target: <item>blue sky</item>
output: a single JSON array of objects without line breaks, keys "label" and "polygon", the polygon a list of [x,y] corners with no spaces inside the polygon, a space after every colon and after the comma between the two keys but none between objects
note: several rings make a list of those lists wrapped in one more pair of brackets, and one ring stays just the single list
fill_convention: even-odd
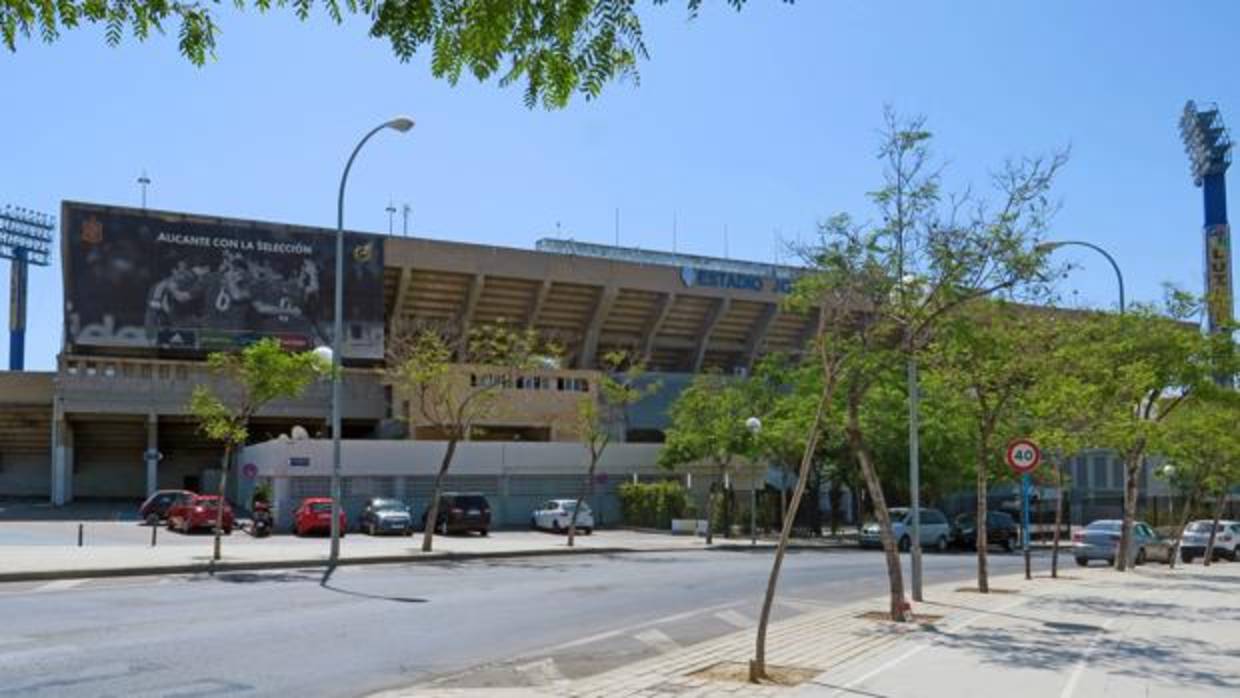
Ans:
[{"label": "blue sky", "polygon": [[[917,2],[805,0],[794,5],[755,0],[739,14],[712,2],[693,22],[677,1],[642,10],[652,59],[641,66],[641,85],[612,84],[600,99],[553,113],[525,110],[518,91],[465,79],[455,88],[431,78],[424,59],[402,64],[355,19],[340,28],[323,18],[298,23],[289,11],[239,13],[221,4],[218,60],[196,69],[178,57],[173,36],[108,49],[95,27],[68,33],[58,44],[25,43],[15,55],[0,51],[0,82],[8,98],[0,117],[0,201],[56,212],[62,199],[137,205],[137,175],[149,172],[151,207],[332,226],[339,171],[359,134],[388,117],[406,112],[419,122],[410,135],[382,134],[353,167],[347,206],[348,227],[386,232],[388,199],[413,206],[412,232],[441,238],[523,247],[556,230],[582,240],[614,242],[614,209],[620,208],[622,244],[670,249],[673,214],[680,251],[722,255],[727,225],[729,256],[767,261],[777,252],[776,233],[791,241],[834,212],[869,213],[864,194],[879,182],[881,169],[874,156],[883,105],[927,116],[952,184],[980,186],[1003,159],[1071,145],[1073,157],[1056,190],[1063,203],[1053,237],[1086,239],[1111,249],[1125,271],[1131,299],[1155,299],[1164,280],[1201,290],[1200,191],[1192,186],[1175,124],[1185,98],[1216,102],[1240,126],[1240,91],[1233,54],[1240,6],[1230,2],[924,0]],[[26,368],[51,369],[61,334],[60,268],[33,269]],[[1063,251],[1063,260],[1081,264],[1062,290],[1082,304],[1114,304],[1114,278],[1102,259]],[[8,290],[8,264],[0,264],[0,289]],[[7,367],[8,341],[0,342],[0,365]],[[7,330],[7,301],[0,311]]]}]

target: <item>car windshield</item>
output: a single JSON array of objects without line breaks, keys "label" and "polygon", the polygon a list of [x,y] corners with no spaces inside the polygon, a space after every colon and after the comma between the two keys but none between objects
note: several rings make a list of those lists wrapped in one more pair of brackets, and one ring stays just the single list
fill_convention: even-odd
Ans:
[{"label": "car windshield", "polygon": [[[1188,526],[1187,531],[1194,533],[1206,533],[1210,532],[1211,526],[1211,522],[1194,522]],[[1217,532],[1221,532],[1224,530],[1222,525],[1219,525],[1216,529]]]},{"label": "car windshield", "polygon": [[893,522],[901,522],[908,516],[909,510],[905,508],[893,508],[889,510],[889,516]]},{"label": "car windshield", "polygon": [[1087,526],[1087,530],[1094,531],[1119,531],[1121,527],[1121,522],[1117,521],[1103,521],[1091,523]]},{"label": "car windshield", "polygon": [[489,508],[484,497],[480,496],[458,496],[454,498],[454,506],[461,508],[480,509],[484,509]]},{"label": "car windshield", "polygon": [[330,513],[332,506],[330,502],[318,502],[314,503],[311,503],[309,507],[310,511],[318,513]]},{"label": "car windshield", "polygon": [[194,505],[198,506],[211,507],[217,506],[218,498],[214,497],[200,497],[194,500]]},{"label": "car windshield", "polygon": [[[574,510],[576,506],[576,501],[565,501],[561,503],[561,507],[565,510],[570,512]],[[586,512],[590,511],[588,504],[583,503],[582,506],[581,511]]]},{"label": "car windshield", "polygon": [[392,511],[403,512],[407,510],[407,506],[398,500],[379,500],[374,505],[374,509],[378,511]]}]

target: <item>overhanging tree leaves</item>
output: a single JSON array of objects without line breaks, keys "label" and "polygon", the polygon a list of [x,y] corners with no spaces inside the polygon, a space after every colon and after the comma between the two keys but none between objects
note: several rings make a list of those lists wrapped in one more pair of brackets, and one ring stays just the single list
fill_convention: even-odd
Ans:
[{"label": "overhanging tree leaves", "polygon": [[[527,106],[564,107],[574,93],[597,98],[606,84],[618,78],[638,79],[637,62],[649,57],[635,0],[251,0],[232,0],[237,12],[250,7],[261,12],[290,9],[300,21],[319,11],[341,25],[347,16],[361,16],[370,22],[369,37],[388,41],[395,56],[403,63],[428,50],[432,75],[455,84],[465,72],[482,82],[497,76],[501,87],[525,81],[524,100]],[[214,12],[222,3],[183,0],[0,0],[0,35],[9,51],[16,51],[18,40],[36,36],[51,44],[64,31],[87,25],[103,25],[108,45],[119,45],[127,32],[140,41],[175,26],[181,55],[199,67],[215,54],[218,29]],[[702,0],[686,0],[691,17],[701,8]],[[728,4],[739,11],[746,0],[728,0]],[[654,0],[655,5],[667,4],[669,0]]]},{"label": "overhanging tree leaves", "polygon": [[277,340],[268,338],[251,345],[236,353],[213,353],[208,358],[208,369],[223,382],[217,389],[201,384],[193,389],[188,409],[199,421],[199,429],[208,438],[224,445],[219,486],[220,504],[217,508],[212,560],[220,560],[220,539],[227,479],[233,451],[247,443],[249,420],[267,404],[274,400],[298,397],[320,374],[330,372],[330,368],[323,359],[312,352],[290,353],[283,350]]}]

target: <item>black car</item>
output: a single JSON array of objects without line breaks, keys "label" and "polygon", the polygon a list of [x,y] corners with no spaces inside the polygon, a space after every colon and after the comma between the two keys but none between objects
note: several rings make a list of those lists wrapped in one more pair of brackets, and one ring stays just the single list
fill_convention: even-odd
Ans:
[{"label": "black car", "polygon": [[[441,494],[435,527],[436,533],[445,534],[459,532],[477,532],[485,537],[488,533],[491,522],[491,508],[486,498],[480,493],[464,493],[450,492]],[[423,513],[422,522],[424,530],[429,509],[429,505],[427,511]]]},{"label": "black car", "polygon": [[149,496],[139,508],[139,518],[150,525],[157,525],[167,519],[167,513],[169,508],[186,496],[191,496],[195,493],[184,490],[158,490]]},{"label": "black car", "polygon": [[[1018,528],[1014,518],[1005,512],[995,511],[987,511],[987,538],[988,546],[1001,546],[1005,551],[1010,552],[1016,547],[1018,540]],[[952,542],[955,546],[968,549],[976,549],[976,515],[970,511],[957,516],[953,523],[952,530]]]},{"label": "black car", "polygon": [[360,530],[373,535],[388,533],[410,536],[414,532],[413,518],[409,508],[403,501],[393,498],[373,497],[368,500],[358,519]]}]

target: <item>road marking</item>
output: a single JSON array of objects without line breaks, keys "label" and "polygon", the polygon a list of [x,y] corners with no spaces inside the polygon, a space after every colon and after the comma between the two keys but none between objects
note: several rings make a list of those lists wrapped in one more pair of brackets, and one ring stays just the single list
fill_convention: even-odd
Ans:
[{"label": "road marking", "polygon": [[734,610],[726,610],[714,614],[714,617],[737,628],[744,629],[752,627],[755,622],[750,618]]},{"label": "road marking", "polygon": [[681,647],[669,636],[656,628],[652,628],[633,635],[633,638],[652,648],[661,653],[669,653],[677,650]]},{"label": "road marking", "polygon": [[553,658],[549,657],[538,661],[515,666],[514,669],[524,677],[534,686],[543,686],[560,685],[568,682],[568,680],[556,665]]},{"label": "road marking", "polygon": [[[1082,675],[1099,643],[1104,638],[1103,633],[1099,633],[1089,644],[1074,667],[1068,681],[1060,695],[1060,698],[1071,698]],[[1112,625],[1119,620],[1119,617],[1113,617],[1101,626],[1103,631],[1109,630]]]},{"label": "road marking", "polygon": [[88,582],[88,579],[61,579],[49,582],[32,590],[37,593],[65,590],[79,586]]},{"label": "road marking", "polygon": [[563,643],[543,650],[549,654],[554,654],[564,650],[628,634],[638,630],[656,625],[676,622],[705,613],[709,613],[745,605],[746,601],[735,601],[728,603],[680,613],[612,630],[599,633]]}]

